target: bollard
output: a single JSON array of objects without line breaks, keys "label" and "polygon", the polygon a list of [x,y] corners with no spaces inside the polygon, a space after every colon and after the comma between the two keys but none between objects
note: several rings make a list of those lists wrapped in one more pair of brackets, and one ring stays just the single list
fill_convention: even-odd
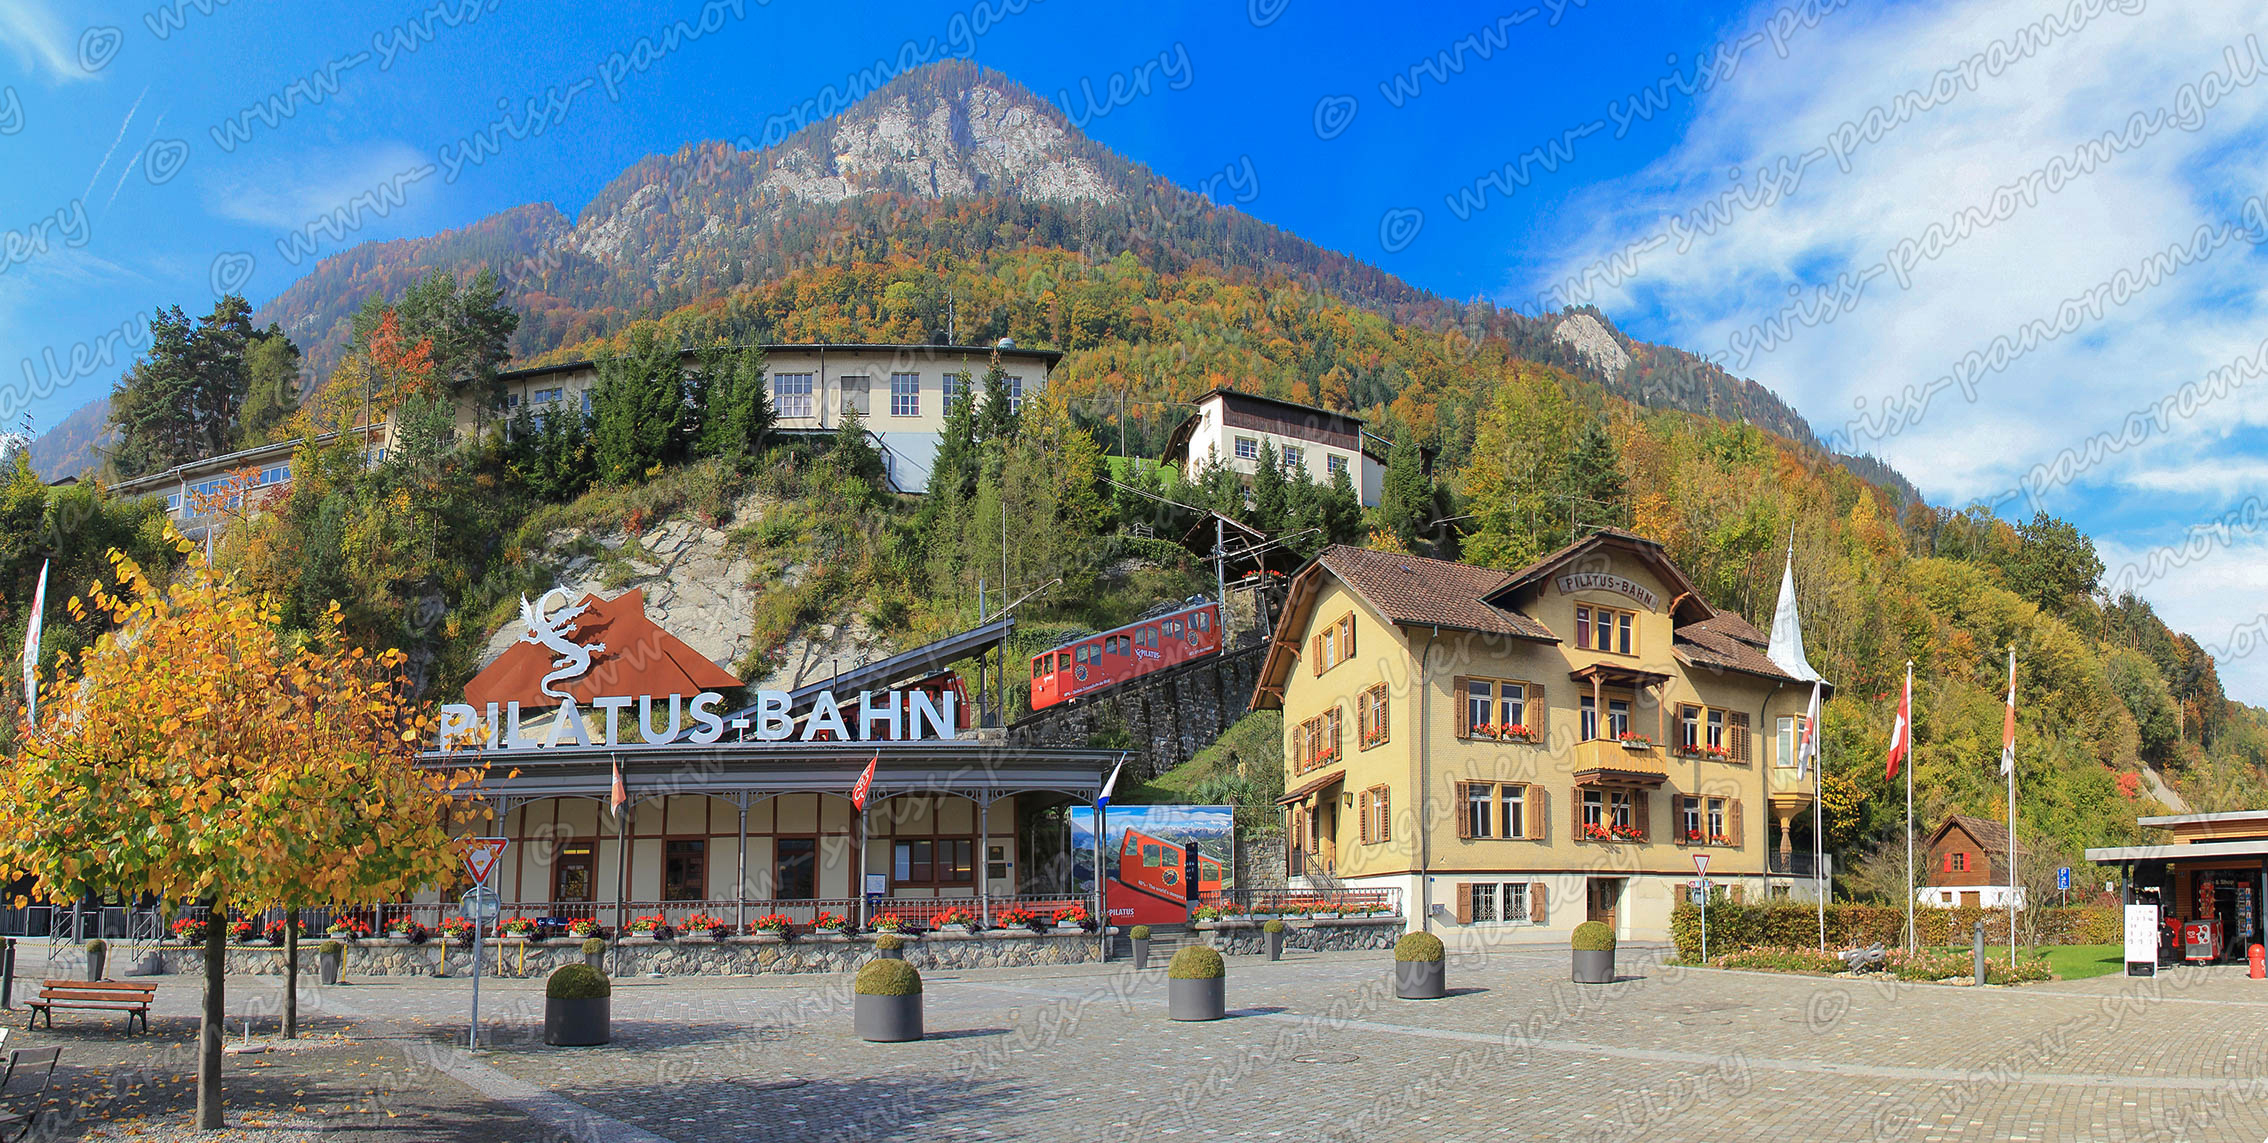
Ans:
[{"label": "bollard", "polygon": [[2255,980],[2268,979],[2268,958],[2264,958],[2264,950],[2262,944],[2254,943],[2249,946],[2248,953],[2249,977]]},{"label": "bollard", "polygon": [[12,1009],[12,986],[15,973],[16,941],[14,937],[0,938],[0,1009]]},{"label": "bollard", "polygon": [[1986,966],[1984,946],[1984,922],[1980,920],[1974,924],[1973,949],[1975,983],[1980,986],[1986,984]]}]

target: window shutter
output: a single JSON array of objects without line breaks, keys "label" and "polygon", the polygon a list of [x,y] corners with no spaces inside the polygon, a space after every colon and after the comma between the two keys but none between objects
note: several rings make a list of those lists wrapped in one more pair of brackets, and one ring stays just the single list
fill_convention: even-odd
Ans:
[{"label": "window shutter", "polygon": [[1469,696],[1470,677],[1458,676],[1453,679],[1453,690],[1455,714],[1455,735],[1460,738],[1471,737],[1471,728]]},{"label": "window shutter", "polygon": [[1471,784],[1463,782],[1455,782],[1453,786],[1454,810],[1457,821],[1457,837],[1461,840],[1472,839],[1470,803]]},{"label": "window shutter", "polygon": [[1456,885],[1456,918],[1459,925],[1467,925],[1472,922],[1473,884],[1459,881]]},{"label": "window shutter", "polygon": [[1571,792],[1570,805],[1570,839],[1582,839],[1583,811],[1583,803],[1582,792],[1579,788]]},{"label": "window shutter", "polygon": [[1548,707],[1546,703],[1544,685],[1537,683],[1527,683],[1525,691],[1526,710],[1523,717],[1533,737],[1540,741],[1548,741]]},{"label": "window shutter", "polygon": [[1333,759],[1343,757],[1343,741],[1342,708],[1335,704],[1329,710],[1326,731],[1328,739],[1326,749]]},{"label": "window shutter", "polygon": [[1354,659],[1355,653],[1355,623],[1351,611],[1341,619],[1342,629],[1340,644],[1340,650],[1342,661]]},{"label": "window shutter", "polygon": [[1727,819],[1730,846],[1737,849],[1744,847],[1745,841],[1743,819],[1743,802],[1739,799],[1731,799]]},{"label": "window shutter", "polygon": [[1316,677],[1323,673],[1325,666],[1323,658],[1323,636],[1319,633],[1311,637],[1311,660],[1312,672]]},{"label": "window shutter", "polygon": [[1380,787],[1377,796],[1377,810],[1379,818],[1377,829],[1378,839],[1382,843],[1391,841],[1391,833],[1390,789],[1386,787]]},{"label": "window shutter", "polygon": [[1633,820],[1642,837],[1650,839],[1649,820],[1649,808],[1651,800],[1651,792],[1645,789],[1633,790],[1634,811]]},{"label": "window shutter", "polygon": [[1547,834],[1548,794],[1544,787],[1530,784],[1526,789],[1526,812],[1523,823],[1527,838],[1540,841],[1545,839]]},{"label": "window shutter", "polygon": [[1749,717],[1746,712],[1727,712],[1727,724],[1728,748],[1733,760],[1745,763],[1751,761],[1750,750]]},{"label": "window shutter", "polygon": [[1532,923],[1541,925],[1546,923],[1548,914],[1547,903],[1547,886],[1543,881],[1530,882],[1529,892],[1530,906],[1530,919]]},{"label": "window shutter", "polygon": [[1372,809],[1373,795],[1371,791],[1364,791],[1357,795],[1358,821],[1358,840],[1365,845],[1374,841],[1372,834]]},{"label": "window shutter", "polygon": [[1389,688],[1384,684],[1380,684],[1374,691],[1373,713],[1375,741],[1381,745],[1390,740],[1389,713]]}]

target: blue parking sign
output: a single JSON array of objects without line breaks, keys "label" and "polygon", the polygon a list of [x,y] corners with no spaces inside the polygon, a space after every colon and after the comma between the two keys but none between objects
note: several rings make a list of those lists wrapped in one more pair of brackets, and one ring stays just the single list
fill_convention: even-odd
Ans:
[{"label": "blue parking sign", "polygon": [[2058,869],[2057,885],[2058,891],[2068,891],[2070,886],[2071,872],[2070,867],[2062,867]]}]

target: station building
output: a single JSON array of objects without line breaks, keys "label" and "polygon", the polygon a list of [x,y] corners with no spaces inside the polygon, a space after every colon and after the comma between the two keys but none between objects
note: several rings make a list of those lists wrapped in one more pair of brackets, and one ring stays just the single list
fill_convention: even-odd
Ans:
[{"label": "station building", "polygon": [[1707,853],[1710,881],[1748,899],[1811,894],[1810,782],[1795,768],[1796,735],[1813,687],[1768,658],[1769,638],[1739,616],[1709,604],[1653,540],[1607,529],[1513,572],[1346,546],[1329,547],[1294,578],[1251,704],[1284,711],[1290,873],[1296,884],[1399,887],[1422,925],[1446,939],[1565,941],[1575,924],[1599,919],[1627,940],[1666,940],[1671,910],[1695,878],[1694,854]]}]

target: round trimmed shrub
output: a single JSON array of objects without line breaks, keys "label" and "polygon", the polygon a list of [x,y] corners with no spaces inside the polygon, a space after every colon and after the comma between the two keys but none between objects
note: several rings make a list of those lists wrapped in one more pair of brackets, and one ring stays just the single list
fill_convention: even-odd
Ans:
[{"label": "round trimmed shrub", "polygon": [[1271,934],[1279,934],[1286,930],[1286,924],[1281,919],[1271,919],[1262,924],[1263,932]]},{"label": "round trimmed shrub", "polygon": [[86,942],[84,951],[89,954],[99,954],[106,951],[107,945],[103,939],[95,938]]},{"label": "round trimmed shrub", "polygon": [[912,966],[901,960],[877,959],[868,962],[860,968],[856,976],[854,988],[856,994],[870,996],[900,996],[919,995],[923,991],[920,975]]},{"label": "round trimmed shrub", "polygon": [[1135,940],[1146,940],[1151,938],[1151,928],[1146,925],[1135,925],[1128,931],[1129,938]]},{"label": "round trimmed shrub", "polygon": [[335,956],[342,956],[345,947],[343,943],[337,940],[327,940],[319,947],[319,952],[324,955]]},{"label": "round trimmed shrub", "polygon": [[889,951],[903,949],[907,943],[904,937],[896,933],[886,932],[876,938],[875,945],[878,950]]},{"label": "round trimmed shrub", "polygon": [[1576,927],[1571,938],[1572,948],[1579,951],[1612,951],[1617,947],[1613,930],[1603,922],[1587,921]]},{"label": "round trimmed shrub", "polygon": [[1414,931],[1403,936],[1394,947],[1394,959],[1399,962],[1439,962],[1445,959],[1445,949],[1441,940],[1430,932]]},{"label": "round trimmed shrub", "polygon": [[1211,979],[1225,977],[1225,964],[1220,954],[1210,947],[1198,945],[1181,948],[1170,961],[1168,979]]},{"label": "round trimmed shrub", "polygon": [[611,996],[611,982],[602,972],[585,964],[573,963],[554,970],[547,979],[546,990],[547,997],[553,999],[591,999]]},{"label": "round trimmed shrub", "polygon": [[580,950],[586,956],[604,954],[607,950],[607,943],[604,939],[593,936],[587,938],[581,943]]}]

